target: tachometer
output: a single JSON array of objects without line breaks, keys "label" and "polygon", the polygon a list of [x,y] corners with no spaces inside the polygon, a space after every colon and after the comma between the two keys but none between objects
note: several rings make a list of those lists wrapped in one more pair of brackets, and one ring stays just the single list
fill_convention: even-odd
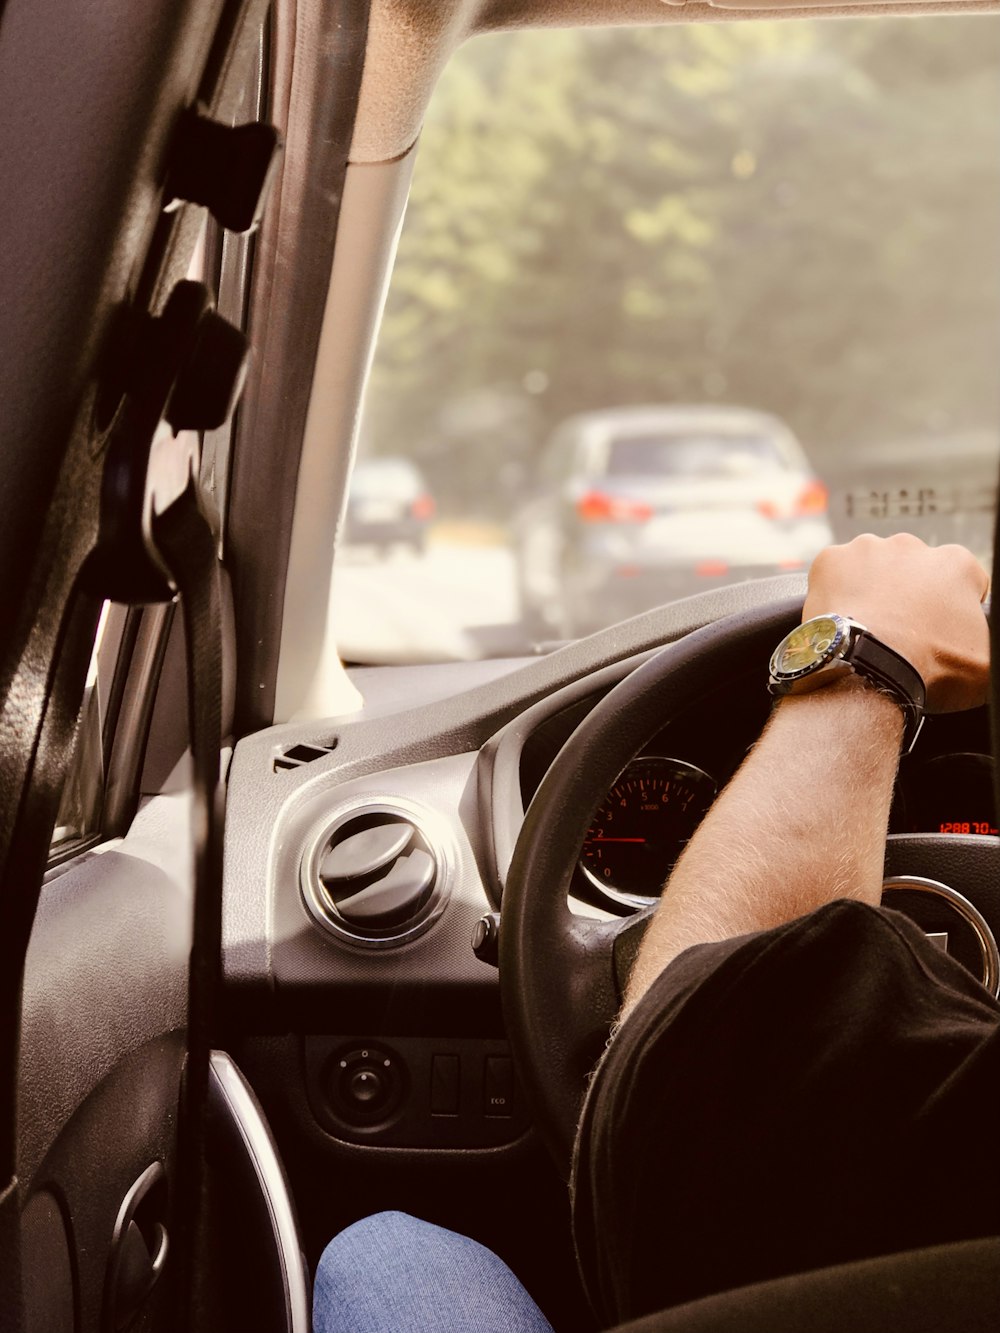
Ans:
[{"label": "tachometer", "polygon": [[580,866],[587,881],[615,901],[636,907],[657,898],[671,869],[715,797],[717,784],[707,773],[692,765],[663,756],[637,758],[625,768],[595,813],[583,843]]}]

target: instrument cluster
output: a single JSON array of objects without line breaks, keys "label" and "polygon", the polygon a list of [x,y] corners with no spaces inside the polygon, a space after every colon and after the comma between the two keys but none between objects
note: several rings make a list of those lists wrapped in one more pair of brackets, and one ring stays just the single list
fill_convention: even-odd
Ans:
[{"label": "instrument cluster", "polygon": [[[595,812],[581,849],[573,892],[582,899],[622,914],[639,909],[656,900],[672,869],[718,793],[733,774],[763,721],[757,708],[749,722],[743,715],[731,729],[729,746],[721,745],[717,713],[700,730],[690,719],[669,725],[620,775]],[[956,836],[998,836],[997,810],[994,795],[994,762],[989,752],[989,729],[985,708],[968,713],[929,718],[914,753],[901,761],[889,824],[889,833],[925,833]]]}]

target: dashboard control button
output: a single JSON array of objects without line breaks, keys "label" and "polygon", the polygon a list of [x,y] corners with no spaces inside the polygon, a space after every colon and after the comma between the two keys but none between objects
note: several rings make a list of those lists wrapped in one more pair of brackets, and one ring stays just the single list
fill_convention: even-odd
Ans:
[{"label": "dashboard control button", "polygon": [[509,1117],[512,1113],[513,1086],[512,1063],[510,1057],[500,1056],[488,1056],[485,1061],[484,1076],[484,1115],[491,1117]]},{"label": "dashboard control button", "polygon": [[459,1110],[460,1084],[460,1064],[458,1055],[446,1054],[436,1054],[432,1056],[430,1105],[431,1115],[457,1115]]},{"label": "dashboard control button", "polygon": [[348,1123],[363,1125],[384,1121],[397,1109],[403,1093],[403,1072],[396,1057],[380,1047],[371,1046],[353,1049],[338,1055],[328,1064],[327,1086],[331,1103],[336,1114]]},{"label": "dashboard control button", "polygon": [[478,959],[494,967],[499,966],[499,937],[500,913],[492,912],[486,914],[474,924],[472,936],[472,949]]},{"label": "dashboard control button", "polygon": [[370,1039],[360,1034],[306,1035],[303,1039],[305,1083],[308,1100],[317,1124],[341,1143],[411,1149],[457,1150],[490,1149],[512,1144],[523,1136],[529,1124],[527,1108],[517,1086],[508,1044],[503,1039],[457,1036],[443,1026],[435,1036],[388,1035]]},{"label": "dashboard control button", "polygon": [[348,1087],[350,1097],[359,1105],[363,1106],[383,1098],[385,1091],[382,1080],[376,1071],[368,1069],[362,1069],[352,1075]]}]

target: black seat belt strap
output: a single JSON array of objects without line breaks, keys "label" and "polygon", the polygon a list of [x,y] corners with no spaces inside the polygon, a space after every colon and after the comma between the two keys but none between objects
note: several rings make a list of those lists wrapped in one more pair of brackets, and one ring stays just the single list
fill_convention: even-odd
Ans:
[{"label": "black seat belt strap", "polygon": [[205,1129],[209,1066],[220,972],[222,823],[219,771],[222,726],[221,593],[216,540],[198,496],[199,454],[196,434],[226,422],[241,391],[247,351],[245,336],[218,315],[205,285],[186,280],[175,285],[161,312],[141,326],[141,348],[134,379],[108,446],[103,484],[99,541],[87,564],[92,585],[102,596],[133,605],[168,600],[179,594],[186,633],[189,723],[193,773],[192,834],[194,853],[194,897],[188,995],[187,1053],[179,1107],[176,1186],[171,1200],[173,1255],[169,1261],[176,1328],[187,1333],[210,1328],[203,1257],[209,1253]]},{"label": "black seat belt strap", "polygon": [[207,1192],[206,1121],[210,1054],[214,1037],[221,966],[221,903],[224,788],[220,782],[222,672],[221,591],[215,539],[192,480],[181,496],[153,522],[153,539],[179,591],[186,639],[189,724],[193,770],[192,828],[194,851],[194,897],[192,943],[189,968],[187,1054],[181,1098],[179,1132],[179,1163],[174,1234],[180,1239],[174,1274],[179,1327],[192,1330],[208,1328],[204,1273],[199,1263],[209,1252]]}]

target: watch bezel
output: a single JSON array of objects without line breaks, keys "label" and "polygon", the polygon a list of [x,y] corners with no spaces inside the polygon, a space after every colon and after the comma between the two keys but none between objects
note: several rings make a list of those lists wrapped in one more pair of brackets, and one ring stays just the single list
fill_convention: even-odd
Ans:
[{"label": "watch bezel", "polygon": [[[853,622],[835,613],[824,613],[811,617],[789,632],[774,649],[769,666],[771,680],[776,684],[792,684],[825,668],[844,655],[850,645]],[[806,666],[790,670],[781,668],[779,662],[788,640],[815,621],[832,621],[836,628],[836,634],[830,645],[824,653]]]}]

